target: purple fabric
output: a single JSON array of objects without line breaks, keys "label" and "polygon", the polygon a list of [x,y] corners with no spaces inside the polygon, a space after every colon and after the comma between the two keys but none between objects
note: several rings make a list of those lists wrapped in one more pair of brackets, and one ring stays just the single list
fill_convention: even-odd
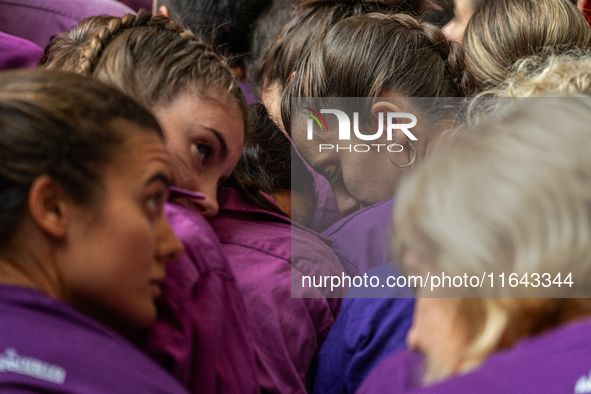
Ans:
[{"label": "purple fabric", "polygon": [[117,1],[111,0],[0,0],[0,30],[9,34],[26,39],[43,48],[48,44],[52,36],[69,30],[85,18],[99,15],[122,16],[128,13],[133,13],[132,9]]},{"label": "purple fabric", "polygon": [[[285,393],[306,393],[305,385],[319,347],[332,326],[341,304],[341,299],[327,299],[319,289],[311,289],[315,298],[292,298],[292,279],[294,286],[301,282],[301,275],[328,274],[340,275],[343,270],[336,256],[318,235],[291,222],[285,217],[251,206],[234,189],[222,188],[218,194],[220,213],[210,221],[222,244],[246,303],[250,326],[256,348],[258,375],[263,391]],[[292,239],[306,244],[307,248],[297,248],[292,252]]]},{"label": "purple fabric", "polygon": [[0,32],[0,71],[8,69],[29,68],[34,68],[43,55],[43,50],[38,46],[31,42],[24,39]]},{"label": "purple fabric", "polygon": [[240,82],[240,85],[246,98],[247,104],[252,104],[257,102],[260,101],[254,90],[254,88],[252,83],[244,82]]},{"label": "purple fabric", "polygon": [[153,0],[118,0],[122,3],[126,5],[132,9],[137,12],[138,10],[143,8],[147,10],[152,11],[153,4]]},{"label": "purple fabric", "polygon": [[28,288],[2,285],[0,289],[0,393],[28,393],[39,392],[88,394],[169,393],[187,393],[184,389],[167,373],[124,338],[107,327],[80,313],[61,301],[51,298],[36,290]]},{"label": "purple fabric", "polygon": [[165,205],[165,214],[173,229],[185,246],[185,251],[181,258],[167,265],[167,276],[159,303],[159,318],[145,346],[146,351],[169,370],[194,393],[206,394],[225,393],[258,393],[258,383],[255,370],[255,358],[248,329],[245,307],[234,276],[222,251],[220,242],[205,218],[193,209],[170,203]]},{"label": "purple fabric", "polygon": [[333,241],[331,247],[339,257],[344,267],[350,275],[358,275],[378,266],[388,262],[388,245],[392,227],[393,217],[394,197],[375,205],[365,208],[343,218],[321,233]]},{"label": "purple fabric", "polygon": [[308,171],[312,176],[314,180],[315,204],[314,212],[308,227],[315,232],[321,233],[336,222],[343,218],[338,209],[334,195],[329,181],[313,169],[300,154],[294,142],[288,137],[295,152],[302,161]]},{"label": "purple fabric", "polygon": [[[412,321],[414,298],[400,298],[414,296],[397,288],[381,287],[352,287],[343,302],[341,312],[333,328],[321,349],[319,357],[319,364],[313,392],[320,394],[341,394],[354,392],[373,367],[386,357],[406,346],[405,340]],[[386,283],[388,277],[399,275],[388,258],[388,249],[393,213],[394,197],[360,211],[341,219],[322,234],[333,239],[332,247],[350,276],[367,273],[369,278],[376,276],[382,284]]]},{"label": "purple fabric", "polygon": [[373,393],[422,393],[426,394],[465,393],[495,394],[502,393],[536,394],[543,393],[591,393],[591,320],[586,319],[560,327],[543,334],[522,340],[510,349],[496,352],[476,371],[452,378],[439,384],[423,388],[417,388],[423,363],[421,357],[409,351],[404,351],[388,358],[377,367],[368,377],[357,392],[358,394]]},{"label": "purple fabric", "polygon": [[[345,298],[339,315],[332,329],[320,350],[318,368],[313,393],[324,394],[336,394],[353,393],[376,365],[386,357],[406,347],[406,335],[411,325],[414,306],[414,298]],[[380,277],[380,283],[384,283],[386,275],[397,275],[392,264],[388,263],[369,271],[368,274]],[[347,296],[356,297],[359,288],[352,288]]]}]

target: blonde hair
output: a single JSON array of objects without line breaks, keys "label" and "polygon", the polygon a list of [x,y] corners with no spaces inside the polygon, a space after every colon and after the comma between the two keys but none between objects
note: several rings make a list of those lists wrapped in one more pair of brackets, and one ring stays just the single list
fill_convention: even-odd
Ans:
[{"label": "blonde hair", "polygon": [[591,52],[581,50],[548,56],[532,56],[524,58],[517,62],[514,69],[506,80],[500,86],[486,90],[481,95],[500,97],[530,97],[547,95],[552,93],[565,94],[591,94]]},{"label": "blonde hair", "polygon": [[[565,289],[570,293],[557,293],[563,296],[585,296],[581,292],[591,287],[591,132],[591,97],[534,98],[521,103],[495,121],[482,124],[468,132],[459,135],[443,148],[436,152],[403,183],[398,196],[395,220],[395,250],[399,258],[410,248],[420,254],[432,265],[430,269],[450,276],[467,274],[481,277],[483,273],[516,273],[520,280],[525,273],[549,273],[553,280],[558,273],[571,273],[575,288]],[[520,339],[541,332],[579,317],[591,314],[591,301],[586,299],[508,298],[513,297],[555,297],[557,288],[524,288],[500,287],[497,282],[494,288],[472,290],[472,297],[494,296],[500,298],[478,299],[457,299],[456,323],[468,328],[471,334],[463,358],[462,368],[466,371],[477,366],[494,350],[511,346]],[[449,374],[451,370],[429,372],[431,378],[441,378]],[[483,311],[476,316],[469,311]]]},{"label": "blonde hair", "polygon": [[497,86],[492,86],[481,92],[468,103],[466,120],[468,125],[473,126],[484,120],[489,116],[498,116],[503,112],[511,109],[515,104],[515,99],[525,97],[552,97],[568,95],[573,96],[582,96],[591,95],[591,51],[576,49],[559,54],[530,56],[519,60],[514,66],[511,72],[504,82]]},{"label": "blonde hair", "polygon": [[497,86],[506,78],[513,64],[521,58],[542,53],[549,50],[556,53],[577,48],[588,48],[591,42],[591,31],[583,14],[568,0],[495,0],[485,2],[478,7],[467,25],[463,41],[466,51],[466,60],[468,68],[473,74],[481,87]]}]

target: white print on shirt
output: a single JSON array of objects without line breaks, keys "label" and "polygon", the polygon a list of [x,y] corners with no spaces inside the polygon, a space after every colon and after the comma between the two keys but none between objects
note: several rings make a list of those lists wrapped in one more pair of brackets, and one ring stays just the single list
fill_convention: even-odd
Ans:
[{"label": "white print on shirt", "polygon": [[23,357],[17,354],[16,350],[12,348],[6,348],[3,354],[0,354],[0,372],[11,372],[16,374],[27,375],[42,380],[58,384],[64,384],[66,373],[65,369],[57,365],[47,363],[43,361],[28,357]]},{"label": "white print on shirt", "polygon": [[574,392],[577,394],[582,393],[591,393],[591,372],[590,372],[589,376],[581,376],[576,383]]}]

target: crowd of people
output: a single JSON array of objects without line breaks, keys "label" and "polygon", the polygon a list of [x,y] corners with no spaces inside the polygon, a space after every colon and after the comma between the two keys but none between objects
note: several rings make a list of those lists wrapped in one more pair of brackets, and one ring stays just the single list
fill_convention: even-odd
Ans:
[{"label": "crowd of people", "polygon": [[591,26],[591,6],[584,0],[107,0],[0,0],[0,393],[294,393],[591,393]]}]

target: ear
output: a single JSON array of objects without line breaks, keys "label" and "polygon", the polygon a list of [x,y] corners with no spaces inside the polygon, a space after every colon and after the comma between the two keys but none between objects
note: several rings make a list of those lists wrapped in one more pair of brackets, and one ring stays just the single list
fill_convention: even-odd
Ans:
[{"label": "ear", "polygon": [[[379,101],[374,104],[371,109],[372,115],[377,122],[379,112],[380,113],[384,113],[384,130],[386,130],[387,124],[387,113],[405,112],[396,105],[390,102],[386,101]],[[397,128],[393,135],[394,141],[403,146],[406,143],[407,137],[405,133]],[[393,119],[393,123],[405,123],[396,118]]]},{"label": "ear", "polygon": [[158,13],[165,16],[167,18],[171,20],[172,20],[169,10],[166,6],[163,5],[158,8]]},{"label": "ear", "polygon": [[293,71],[290,76],[290,82],[293,81],[293,80],[295,76],[295,71]]},{"label": "ear", "polygon": [[423,2],[423,6],[421,10],[422,11],[424,12],[431,9],[439,11],[443,11],[443,8],[439,5],[429,0],[427,0]]},{"label": "ear", "polygon": [[66,207],[69,199],[64,189],[55,179],[48,175],[41,175],[34,180],[30,188],[28,202],[31,215],[36,224],[47,234],[55,238],[60,238],[66,235]]},{"label": "ear", "polygon": [[244,82],[246,78],[246,74],[244,68],[240,66],[235,66],[237,67],[230,67],[230,71],[234,74],[239,81]]}]

